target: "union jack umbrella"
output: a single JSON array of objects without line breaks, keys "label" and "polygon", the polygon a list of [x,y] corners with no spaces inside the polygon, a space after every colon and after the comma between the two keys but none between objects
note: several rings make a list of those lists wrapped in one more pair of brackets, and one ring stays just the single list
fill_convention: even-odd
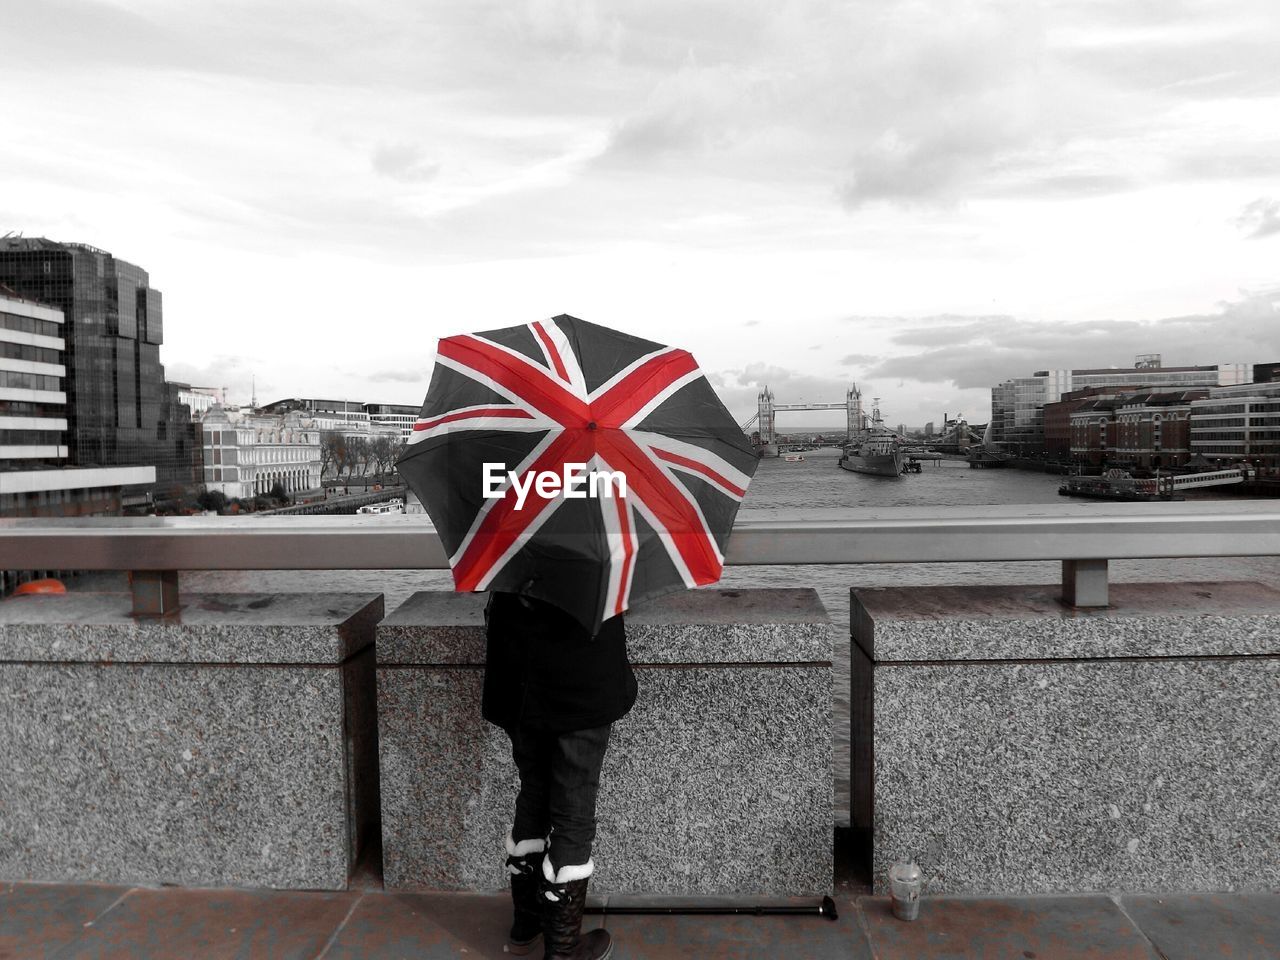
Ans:
[{"label": "union jack umbrella", "polygon": [[759,459],[689,353],[563,315],[529,324],[442,339],[424,405],[397,468],[427,509],[448,554],[457,591],[515,591],[563,608],[593,632],[609,618],[648,598],[716,582],[721,577],[726,539]]}]

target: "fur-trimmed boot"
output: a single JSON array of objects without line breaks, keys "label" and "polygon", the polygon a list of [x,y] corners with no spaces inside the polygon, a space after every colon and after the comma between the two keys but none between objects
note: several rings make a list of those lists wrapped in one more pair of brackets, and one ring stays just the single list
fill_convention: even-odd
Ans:
[{"label": "fur-trimmed boot", "polygon": [[505,951],[513,955],[524,956],[533,952],[542,933],[542,921],[539,908],[539,887],[542,877],[546,843],[543,839],[530,839],[515,843],[509,831],[506,840],[507,862],[514,912],[514,918]]},{"label": "fur-trimmed boot", "polygon": [[611,955],[612,945],[610,934],[606,930],[595,929],[582,936],[581,927],[585,907],[588,879],[593,871],[593,861],[589,859],[586,864],[565,866],[556,871],[548,855],[543,861],[543,880],[539,902],[541,910],[546,947],[545,960],[604,960]]}]

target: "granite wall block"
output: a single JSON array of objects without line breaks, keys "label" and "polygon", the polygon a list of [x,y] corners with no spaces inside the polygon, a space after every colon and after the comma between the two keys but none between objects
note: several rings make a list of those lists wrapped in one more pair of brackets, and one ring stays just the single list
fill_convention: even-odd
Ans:
[{"label": "granite wall block", "polygon": [[875,888],[883,893],[889,864],[905,855],[917,858],[934,893],[1043,893],[1073,891],[1268,890],[1280,883],[1280,618],[1280,593],[1248,584],[1112,585],[1115,608],[1087,614],[1044,603],[1045,587],[1003,588],[994,612],[984,591],[952,590],[942,604],[937,588],[853,591],[854,822],[872,833]]},{"label": "granite wall block", "polygon": [[344,889],[361,844],[376,822],[377,800],[372,627],[382,612],[382,596],[346,594],[323,597],[200,595],[186,597],[180,616],[164,621],[131,621],[128,595],[25,597],[0,603],[0,770],[0,876],[7,879]]},{"label": "granite wall block", "polygon": [[[833,880],[833,794],[831,728],[831,641],[825,612],[812,590],[699,591],[628,613],[628,644],[641,692],[634,711],[615,725],[602,776],[593,892],[685,895],[829,893]],[[518,780],[505,734],[480,719],[479,701],[483,672],[483,629],[480,598],[419,593],[378,626],[378,672],[384,872],[387,887],[486,890],[505,886],[503,840],[510,825]]]}]

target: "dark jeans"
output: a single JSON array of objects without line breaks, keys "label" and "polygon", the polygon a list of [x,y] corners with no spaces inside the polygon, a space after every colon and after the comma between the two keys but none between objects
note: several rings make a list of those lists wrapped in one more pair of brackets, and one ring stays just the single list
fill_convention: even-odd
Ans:
[{"label": "dark jeans", "polygon": [[550,857],[554,868],[584,864],[589,860],[596,831],[596,804],[601,768],[611,732],[611,725],[557,734],[518,727],[507,731],[512,741],[513,757],[521,778],[512,835],[516,842],[550,836]]}]

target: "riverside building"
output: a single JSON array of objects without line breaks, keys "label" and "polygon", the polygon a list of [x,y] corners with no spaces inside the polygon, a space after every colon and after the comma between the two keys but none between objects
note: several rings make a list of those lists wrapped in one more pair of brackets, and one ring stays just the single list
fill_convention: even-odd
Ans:
[{"label": "riverside building", "polygon": [[293,411],[299,411],[312,420],[321,431],[342,433],[345,437],[371,440],[386,438],[400,442],[407,441],[412,434],[413,425],[420,410],[419,406],[311,398],[289,398],[268,404],[261,408],[261,412],[279,415]]},{"label": "riverside building", "polygon": [[1246,384],[1211,390],[1207,398],[1191,403],[1190,445],[1193,454],[1212,462],[1249,461],[1265,476],[1280,476],[1280,381]]},{"label": "riverside building", "polygon": [[296,411],[313,421],[320,430],[337,430],[347,434],[368,437],[371,419],[363,403],[343,400],[312,398],[288,398],[265,405],[258,411],[264,414],[281,415]]},{"label": "riverside building", "polygon": [[1108,394],[1126,389],[1137,391],[1172,391],[1248,383],[1252,377],[1252,364],[1225,364],[1170,367],[1161,367],[1159,355],[1150,355],[1131,368],[1099,368],[1039,371],[1029,377],[1006,380],[992,388],[992,439],[1016,453],[1040,455],[1047,451],[1046,422],[1046,406],[1061,401],[1066,394],[1093,388],[1107,388]]},{"label": "riverside building", "polygon": [[38,516],[42,517],[120,515],[126,490],[138,490],[155,482],[154,466],[74,468],[69,459],[65,351],[65,317],[60,309],[19,297],[10,289],[0,286],[0,517]]},{"label": "riverside building", "polygon": [[152,496],[165,496],[193,485],[194,437],[187,412],[175,406],[166,387],[159,352],[163,337],[162,296],[150,283],[147,271],[94,247],[39,238],[0,237],[0,281],[21,297],[57,308],[63,316],[63,354],[67,460],[77,468],[150,466],[156,476],[140,499],[126,496],[126,505],[146,506]]},{"label": "riverside building", "polygon": [[398,429],[400,442],[408,442],[413,432],[413,426],[417,419],[420,412],[420,406],[398,404],[366,403],[362,405],[368,414],[372,423],[390,424]]},{"label": "riverside building", "polygon": [[320,428],[298,410],[283,415],[245,414],[215,405],[200,420],[203,451],[204,486],[209,490],[222,492],[229,498],[245,499],[268,493],[278,484],[289,494],[320,488]]},{"label": "riverside building", "polygon": [[1190,442],[1191,412],[1193,403],[1208,396],[1208,389],[1202,388],[1196,390],[1132,394],[1123,398],[1115,410],[1114,459],[1122,464],[1147,469],[1166,469],[1185,465],[1191,456]]}]

